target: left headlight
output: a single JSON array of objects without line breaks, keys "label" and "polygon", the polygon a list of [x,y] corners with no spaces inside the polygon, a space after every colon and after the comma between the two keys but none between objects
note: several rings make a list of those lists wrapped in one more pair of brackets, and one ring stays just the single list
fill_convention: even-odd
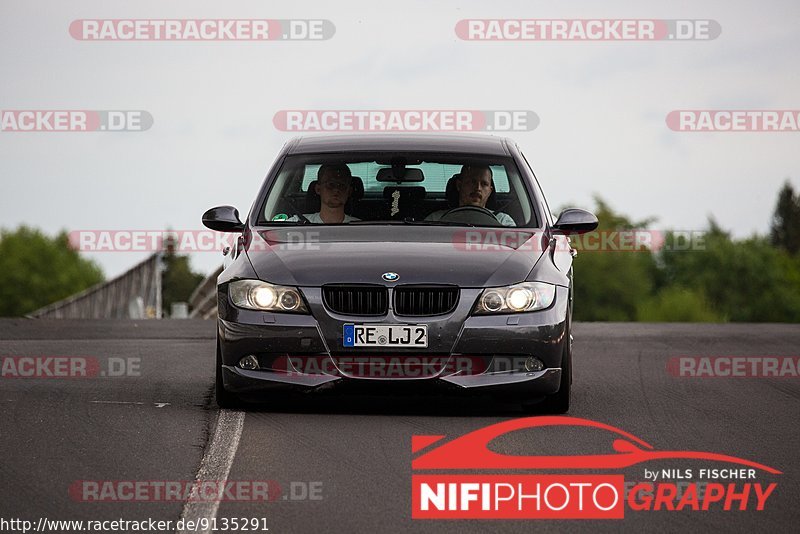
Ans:
[{"label": "left headlight", "polygon": [[256,310],[282,312],[308,313],[307,309],[298,289],[293,287],[281,286],[257,280],[237,280],[229,284],[229,293],[232,303],[238,307]]},{"label": "left headlight", "polygon": [[479,298],[472,314],[491,314],[498,313],[503,314],[534,311],[548,308],[554,301],[556,289],[555,285],[542,282],[525,282],[509,286],[485,289]]}]

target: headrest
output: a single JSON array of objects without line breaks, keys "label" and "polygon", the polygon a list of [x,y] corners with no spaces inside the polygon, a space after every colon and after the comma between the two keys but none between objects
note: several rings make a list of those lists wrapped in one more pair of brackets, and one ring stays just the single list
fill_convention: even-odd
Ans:
[{"label": "headrest", "polygon": [[353,201],[358,201],[364,197],[364,186],[363,182],[361,178],[356,176],[351,176],[351,186],[352,190],[350,200]]}]

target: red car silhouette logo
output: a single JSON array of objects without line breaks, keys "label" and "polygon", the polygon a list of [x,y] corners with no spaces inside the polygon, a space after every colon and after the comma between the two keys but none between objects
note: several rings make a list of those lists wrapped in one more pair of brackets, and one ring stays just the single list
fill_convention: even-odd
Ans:
[{"label": "red car silhouette logo", "polygon": [[[654,460],[675,459],[692,459],[725,462],[760,469],[775,475],[782,472],[762,464],[741,458],[715,453],[694,451],[658,451],[644,441],[618,428],[602,423],[581,418],[560,416],[546,416],[513,419],[476,430],[438,446],[413,459],[412,466],[413,470],[532,469],[556,470],[563,469],[619,469]],[[488,448],[489,443],[496,438],[510,432],[522,429],[550,426],[589,427],[607,430],[615,435],[610,448],[614,451],[601,454],[552,456],[515,456],[496,453]],[[412,439],[412,452],[416,453],[443,439],[444,435],[414,435]]]}]

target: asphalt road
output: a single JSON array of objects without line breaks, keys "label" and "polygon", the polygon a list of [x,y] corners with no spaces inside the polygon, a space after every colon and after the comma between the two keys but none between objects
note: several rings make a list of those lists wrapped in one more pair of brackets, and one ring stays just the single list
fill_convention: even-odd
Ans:
[{"label": "asphalt road", "polygon": [[[680,378],[667,373],[667,359],[678,356],[797,356],[800,352],[800,327],[794,325],[663,325],[575,324],[575,377],[572,416],[603,422],[625,430],[662,450],[709,451],[749,459],[783,471],[781,475],[758,474],[757,482],[778,484],[762,510],[700,511],[625,511],[625,519],[600,521],[496,520],[411,520],[411,435],[458,436],[487,425],[523,416],[516,407],[482,399],[349,397],[340,399],[309,399],[247,411],[227,479],[233,481],[274,481],[282,489],[275,502],[223,501],[216,512],[216,518],[262,518],[270,532],[475,531],[587,530],[618,531],[784,531],[800,523],[800,469],[796,460],[800,442],[800,378]],[[51,321],[1,320],[0,325],[0,356],[18,358],[85,358],[93,377],[41,378],[11,377],[8,372],[21,370],[19,360],[0,377],[0,479],[0,518],[77,520],[152,519],[176,521],[184,511],[182,499],[88,502],[92,494],[69,491],[82,481],[144,482],[194,480],[215,430],[217,411],[212,403],[214,323],[199,321]],[[496,451],[511,454],[584,454],[612,451],[603,435],[562,429],[523,430],[497,439]],[[669,460],[622,469],[626,481],[640,481],[647,469],[725,467],[718,463],[695,460]]]}]

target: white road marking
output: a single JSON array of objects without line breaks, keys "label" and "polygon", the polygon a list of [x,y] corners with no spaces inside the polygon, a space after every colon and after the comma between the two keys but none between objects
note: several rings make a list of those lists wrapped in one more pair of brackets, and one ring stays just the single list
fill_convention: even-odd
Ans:
[{"label": "white road marking", "polygon": [[[245,416],[245,412],[226,410],[219,410],[215,429],[210,444],[201,461],[196,478],[197,482],[212,481],[222,484],[227,480],[239,444]],[[216,517],[220,501],[190,501],[185,504],[181,517],[185,526],[191,520],[196,526],[201,518],[208,518],[208,529],[203,530],[190,530],[186,529],[178,530],[176,534],[190,533],[194,534],[201,533],[206,534],[211,532],[212,519]]]}]

